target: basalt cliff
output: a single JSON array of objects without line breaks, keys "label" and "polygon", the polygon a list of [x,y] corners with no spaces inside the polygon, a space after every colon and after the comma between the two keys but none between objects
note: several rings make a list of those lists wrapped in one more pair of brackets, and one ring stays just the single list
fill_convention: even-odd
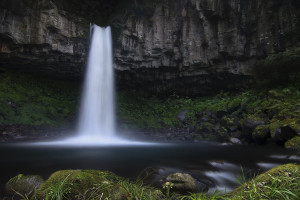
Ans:
[{"label": "basalt cliff", "polygon": [[[262,59],[268,56],[300,45],[299,35],[300,19],[300,3],[296,0],[268,0],[264,1],[254,0],[180,0],[146,1],[139,4],[135,1],[129,2],[126,9],[121,12],[117,5],[117,0],[111,2],[88,0],[81,4],[70,1],[30,0],[14,1],[3,0],[0,4],[0,67],[4,69],[16,69],[22,71],[42,72],[51,75],[67,77],[81,77],[84,72],[85,62],[88,46],[89,18],[87,12],[89,8],[93,8],[93,13],[101,12],[109,10],[112,18],[108,20],[114,32],[114,56],[117,85],[121,88],[146,91],[157,94],[170,94],[175,93],[187,95],[199,95],[221,90],[234,89],[249,86],[253,79],[253,67],[258,59]],[[63,7],[61,2],[66,2]]]}]

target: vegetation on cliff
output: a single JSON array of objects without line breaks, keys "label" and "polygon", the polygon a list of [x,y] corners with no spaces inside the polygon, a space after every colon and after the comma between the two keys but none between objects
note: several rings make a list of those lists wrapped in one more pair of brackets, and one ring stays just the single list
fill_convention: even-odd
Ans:
[{"label": "vegetation on cliff", "polygon": [[[300,130],[300,106],[299,102],[300,98],[300,88],[296,85],[291,85],[286,87],[279,87],[271,89],[254,89],[236,94],[222,93],[212,97],[205,97],[192,99],[190,98],[183,98],[174,96],[167,99],[159,99],[154,97],[148,98],[141,96],[122,93],[118,96],[118,113],[121,122],[125,123],[122,128],[139,128],[148,130],[150,129],[159,131],[170,128],[185,128],[197,138],[202,139],[206,139],[206,133],[216,132],[221,137],[232,137],[234,133],[240,132],[240,134],[246,133],[249,138],[253,132],[253,137],[263,141],[266,137],[273,137],[277,129],[284,126],[289,126],[296,132]],[[177,116],[183,109],[188,111],[184,119],[180,121]],[[262,126],[255,129],[258,125]]]},{"label": "vegetation on cliff", "polygon": [[21,74],[5,71],[0,72],[0,125],[13,125],[11,124],[21,125],[55,127],[64,126],[74,120],[76,111],[78,106],[79,92],[79,86],[77,83],[36,76],[38,75]]}]

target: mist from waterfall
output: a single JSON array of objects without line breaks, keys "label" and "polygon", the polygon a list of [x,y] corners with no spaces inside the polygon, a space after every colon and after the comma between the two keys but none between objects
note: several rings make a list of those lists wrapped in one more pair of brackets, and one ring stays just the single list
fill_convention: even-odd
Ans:
[{"label": "mist from waterfall", "polygon": [[109,27],[103,28],[96,25],[91,25],[91,36],[90,47],[87,64],[87,69],[83,91],[80,113],[78,125],[78,133],[81,137],[90,138],[98,138],[104,140],[108,140],[113,138],[115,133],[114,90],[112,48],[111,28]]}]

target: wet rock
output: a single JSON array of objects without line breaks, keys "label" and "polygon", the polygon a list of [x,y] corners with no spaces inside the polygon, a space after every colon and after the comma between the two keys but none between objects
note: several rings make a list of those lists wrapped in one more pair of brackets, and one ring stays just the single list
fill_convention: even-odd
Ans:
[{"label": "wet rock", "polygon": [[173,184],[172,188],[172,192],[173,191],[185,194],[189,192],[193,192],[197,191],[197,186],[196,181],[191,175],[184,173],[173,173],[175,174],[168,175],[166,179],[166,182],[169,182]]},{"label": "wet rock", "polygon": [[297,132],[288,125],[284,126],[281,126],[275,129],[271,132],[271,136],[276,142],[283,143],[292,138],[298,135]]},{"label": "wet rock", "polygon": [[267,125],[261,125],[256,127],[252,134],[252,138],[255,142],[259,143],[263,143],[270,137],[270,133],[269,126]]},{"label": "wet rock", "polygon": [[203,183],[205,182],[196,181],[197,191],[198,192],[204,193],[205,192],[209,189],[208,188],[207,184]]},{"label": "wet rock", "polygon": [[187,112],[188,114],[188,109],[187,111],[186,109],[182,111],[176,116],[178,120],[180,120],[182,122],[185,120],[186,116]]},{"label": "wet rock", "polygon": [[242,142],[237,138],[232,138],[234,137],[230,138],[230,142],[234,144],[242,144]]},{"label": "wet rock", "polygon": [[265,123],[264,121],[260,120],[253,119],[249,118],[248,118],[244,120],[243,125],[243,129],[245,129],[245,131],[253,132],[253,131],[256,127],[260,125],[264,125]]},{"label": "wet rock", "polygon": [[41,176],[33,175],[26,175],[20,174],[12,178],[5,184],[5,188],[4,190],[6,195],[8,195],[12,196],[17,194],[18,193],[23,195],[30,196],[35,192],[44,181],[42,177]]}]

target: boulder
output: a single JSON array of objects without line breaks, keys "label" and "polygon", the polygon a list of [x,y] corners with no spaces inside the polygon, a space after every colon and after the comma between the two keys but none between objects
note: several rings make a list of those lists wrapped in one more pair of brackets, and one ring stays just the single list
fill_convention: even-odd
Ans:
[{"label": "boulder", "polygon": [[234,137],[230,138],[230,142],[234,144],[242,144],[242,142],[237,138],[232,138]]},{"label": "boulder", "polygon": [[37,175],[26,175],[20,174],[10,179],[5,185],[4,189],[4,193],[7,195],[12,196],[17,194],[25,196],[31,196],[40,186],[44,181],[42,177]]},{"label": "boulder", "polygon": [[270,137],[270,133],[269,126],[265,125],[259,125],[261,126],[257,126],[254,130],[252,134],[252,138],[254,141],[259,143],[263,143]]},{"label": "boulder", "polygon": [[260,125],[264,125],[265,123],[264,121],[256,119],[248,118],[246,119],[245,119],[243,123],[243,127],[244,129],[249,131],[252,132],[256,127]]},{"label": "boulder", "polygon": [[297,132],[288,125],[284,125],[286,126],[280,126],[276,128],[271,131],[271,136],[276,142],[283,143],[292,138],[296,136],[297,136]]},{"label": "boulder", "polygon": [[172,191],[173,191],[185,194],[191,192],[196,192],[197,190],[197,185],[196,181],[191,175],[184,173],[174,173],[169,175],[168,175],[166,179],[166,182],[172,183]]},{"label": "boulder", "polygon": [[[63,171],[58,171],[52,174],[49,179],[44,182],[34,194],[32,199],[44,199],[47,197],[51,199],[55,198],[56,199],[64,197],[72,199],[84,199],[88,196],[95,198],[110,198],[116,200],[127,200],[130,196],[126,189],[114,183],[115,182],[122,179],[112,173],[93,170],[61,170]],[[60,189],[61,187],[60,195],[53,193],[53,188],[57,188],[58,185]]]}]

